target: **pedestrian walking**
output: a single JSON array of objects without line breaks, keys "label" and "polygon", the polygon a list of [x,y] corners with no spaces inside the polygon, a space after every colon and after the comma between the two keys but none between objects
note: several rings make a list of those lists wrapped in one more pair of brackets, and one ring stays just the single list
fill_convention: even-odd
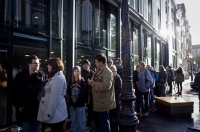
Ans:
[{"label": "pedestrian walking", "polygon": [[184,81],[184,73],[182,68],[180,66],[176,71],[176,76],[175,80],[177,84],[178,92],[175,94],[182,95],[182,84]]},{"label": "pedestrian walking", "polygon": [[79,66],[75,66],[74,68],[73,66],[72,77],[72,78],[69,84],[68,88],[67,93],[69,97],[69,103],[71,119],[71,126],[72,132],[79,132],[79,131],[83,132],[87,132],[89,131],[87,127],[86,126],[87,115],[86,114],[86,108],[87,98],[86,83],[83,77],[81,77],[81,69]]},{"label": "pedestrian walking", "polygon": [[111,132],[118,132],[119,130],[119,125],[117,119],[120,109],[120,102],[119,97],[121,93],[122,85],[122,81],[120,77],[117,73],[117,70],[115,65],[111,65],[110,68],[112,72],[114,77],[114,80],[115,84],[114,82],[115,96],[116,104],[116,108],[113,109],[109,111],[110,124]]},{"label": "pedestrian walking", "polygon": [[141,61],[139,63],[140,72],[138,74],[139,81],[138,82],[138,97],[137,97],[138,99],[137,106],[140,106],[135,108],[137,109],[136,111],[138,116],[142,115],[141,114],[140,110],[141,106],[141,102],[143,101],[142,96],[144,96],[145,105],[143,106],[145,106],[144,113],[143,115],[146,116],[148,116],[149,104],[149,88],[152,86],[153,82],[152,78],[150,73],[146,67],[146,66],[145,62]]},{"label": "pedestrian walking", "polygon": [[39,105],[37,98],[39,90],[45,80],[46,80],[47,76],[46,74],[39,70],[40,65],[39,58],[35,55],[31,55],[28,59],[28,68],[25,69],[17,73],[14,79],[14,83],[12,91],[12,101],[13,105],[16,109],[16,117],[17,121],[22,128],[23,130],[23,132],[39,132],[40,123],[41,122],[37,121],[37,117]]},{"label": "pedestrian walking", "polygon": [[94,115],[94,120],[96,128],[96,132],[110,132],[110,125],[109,120],[108,111],[115,108],[116,106],[115,98],[114,85],[114,78],[112,74],[112,72],[108,67],[106,63],[107,63],[107,59],[105,55],[106,54],[99,54],[95,56],[95,64],[97,68],[92,78],[90,79],[88,79],[88,84],[92,86],[93,103]]},{"label": "pedestrian walking", "polygon": [[50,126],[52,132],[63,132],[63,124],[65,120],[68,116],[67,108],[65,98],[66,91],[67,89],[67,85],[65,77],[63,73],[64,67],[63,62],[58,58],[50,58],[48,61],[47,69],[49,74],[48,76],[48,80],[45,85],[44,88],[45,92],[43,97],[41,98],[39,108],[37,119],[37,120],[47,124]]}]

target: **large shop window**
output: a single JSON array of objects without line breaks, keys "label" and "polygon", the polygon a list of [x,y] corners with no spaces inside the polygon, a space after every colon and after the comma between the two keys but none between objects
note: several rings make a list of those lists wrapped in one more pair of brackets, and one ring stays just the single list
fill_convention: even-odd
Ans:
[{"label": "large shop window", "polygon": [[[7,0],[4,2],[5,1],[0,2],[0,7],[4,7],[0,9],[4,9],[4,24],[8,23],[11,19],[11,11],[14,10],[14,26],[31,30],[45,34],[47,34],[48,29],[47,24],[48,26],[48,13],[47,0]],[[12,6],[15,8],[10,8],[12,7],[11,4],[15,4]],[[2,11],[1,14],[2,16]]]},{"label": "large shop window", "polygon": [[151,37],[148,36],[147,39],[147,64],[151,65],[151,59],[152,61],[151,53],[152,55],[151,46]]},{"label": "large shop window", "polygon": [[76,3],[76,33],[77,33],[76,35],[78,44],[86,45],[90,45],[92,44],[93,30],[92,31],[93,23],[93,18],[92,20],[93,14],[93,8],[92,3],[88,0],[77,0]]},{"label": "large shop window", "polygon": [[155,63],[156,61],[155,66],[155,68],[153,68],[157,71],[158,71],[160,64],[160,43],[157,43],[156,48],[156,56]]},{"label": "large shop window", "polygon": [[108,47],[110,50],[108,56],[108,58],[115,58],[116,54],[116,9],[114,8],[109,8],[111,9],[110,12],[111,10],[110,15],[110,36],[109,34],[110,41],[110,45],[109,43]]},{"label": "large shop window", "polygon": [[105,9],[103,4],[99,2],[101,1],[100,0],[96,2],[95,5],[96,5],[95,12],[95,45],[98,46],[102,47],[106,47],[106,37],[107,33],[105,25]]},{"label": "large shop window", "polygon": [[138,65],[139,59],[138,46],[139,42],[138,41],[139,37],[137,36],[139,35],[138,30],[135,26],[133,32],[133,50],[132,48],[133,53],[134,67],[134,69],[136,69],[136,65]]}]

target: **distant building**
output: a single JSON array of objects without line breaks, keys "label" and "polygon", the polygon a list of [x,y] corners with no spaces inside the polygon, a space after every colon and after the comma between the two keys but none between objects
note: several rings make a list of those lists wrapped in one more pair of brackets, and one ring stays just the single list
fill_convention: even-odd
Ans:
[{"label": "distant building", "polygon": [[196,55],[200,54],[200,44],[194,44],[196,45],[192,45],[192,53],[193,57],[196,57]]}]

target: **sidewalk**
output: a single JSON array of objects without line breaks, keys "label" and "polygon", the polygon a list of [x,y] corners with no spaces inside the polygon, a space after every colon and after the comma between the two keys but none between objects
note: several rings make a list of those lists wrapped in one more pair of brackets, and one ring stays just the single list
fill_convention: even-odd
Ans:
[{"label": "sidewalk", "polygon": [[[183,87],[182,96],[179,96],[179,98],[183,98],[184,100],[193,101],[194,103],[194,107],[193,105],[194,110],[192,114],[188,115],[184,114],[175,115],[171,115],[167,114],[162,111],[159,110],[151,111],[147,117],[139,117],[139,124],[137,124],[137,132],[181,132],[195,132],[199,131],[200,132],[200,121],[199,104],[198,95],[192,93],[195,93],[195,90],[191,89],[190,86],[190,82],[191,82],[190,78],[183,82]],[[173,89],[173,94],[170,95],[170,94],[166,96],[178,97],[177,94],[174,94],[178,91],[177,90],[176,88],[175,91]]]}]

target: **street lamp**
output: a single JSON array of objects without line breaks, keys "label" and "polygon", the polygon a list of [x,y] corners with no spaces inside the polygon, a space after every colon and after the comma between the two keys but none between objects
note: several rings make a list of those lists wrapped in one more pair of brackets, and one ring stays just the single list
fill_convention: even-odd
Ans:
[{"label": "street lamp", "polygon": [[120,111],[118,119],[119,124],[120,128],[120,132],[136,132],[136,125],[139,123],[138,118],[135,113],[134,110],[133,102],[136,98],[133,92],[132,85],[131,63],[131,59],[130,48],[131,43],[129,27],[129,7],[128,0],[122,0],[122,14],[121,12],[122,18],[122,55],[123,69],[123,73],[122,78],[123,82],[122,91],[120,97],[119,97],[121,101],[122,105],[121,111]]}]

